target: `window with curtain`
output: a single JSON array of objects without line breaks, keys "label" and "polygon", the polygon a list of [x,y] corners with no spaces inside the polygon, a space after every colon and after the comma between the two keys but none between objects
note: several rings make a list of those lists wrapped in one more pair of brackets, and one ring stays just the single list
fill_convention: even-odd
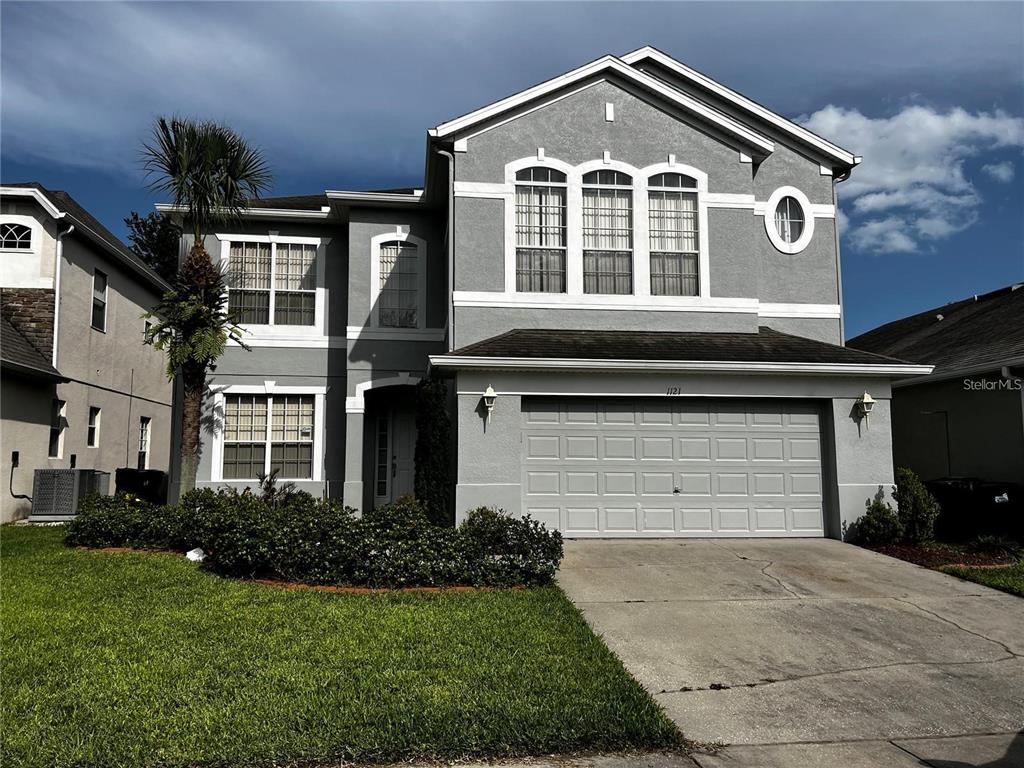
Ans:
[{"label": "window with curtain", "polygon": [[0,249],[9,250],[31,250],[31,228],[25,225],[14,223],[0,223]]},{"label": "window with curtain", "polygon": [[227,276],[229,291],[229,307],[240,324],[268,325],[313,326],[315,321],[317,266],[317,246],[312,244],[292,243],[271,243],[239,241],[230,243]]},{"label": "window with curtain", "polygon": [[223,434],[223,479],[255,480],[262,474],[277,470],[279,480],[312,479],[315,399],[313,395],[230,395],[225,395]]},{"label": "window with curtain", "polygon": [[566,174],[550,168],[535,167],[521,170],[516,174],[516,291],[523,292],[566,293]]},{"label": "window with curtain", "polygon": [[632,178],[628,175],[614,170],[598,170],[583,175],[583,272],[584,294],[631,294],[633,290],[632,258],[633,232]]},{"label": "window with curtain", "polygon": [[696,181],[691,177],[675,173],[663,173],[650,177],[648,185],[651,295],[696,296],[699,292],[698,267],[699,239]]},{"label": "window with curtain", "polygon": [[787,243],[794,243],[799,239],[804,230],[805,218],[803,209],[799,202],[792,196],[786,196],[781,198],[775,210],[775,225],[781,239]]},{"label": "window with curtain", "polygon": [[380,268],[380,289],[378,299],[379,323],[380,327],[411,328],[418,328],[418,286],[420,266],[418,248],[415,244],[407,241],[393,241],[382,243],[379,250]]}]

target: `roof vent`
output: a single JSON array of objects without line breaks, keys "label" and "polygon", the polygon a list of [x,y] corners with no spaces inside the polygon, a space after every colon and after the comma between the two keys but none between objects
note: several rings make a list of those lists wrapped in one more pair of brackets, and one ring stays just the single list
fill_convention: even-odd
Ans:
[{"label": "roof vent", "polygon": [[937,320],[935,321],[940,321],[944,320],[944,315],[942,314],[936,314],[935,319]]}]

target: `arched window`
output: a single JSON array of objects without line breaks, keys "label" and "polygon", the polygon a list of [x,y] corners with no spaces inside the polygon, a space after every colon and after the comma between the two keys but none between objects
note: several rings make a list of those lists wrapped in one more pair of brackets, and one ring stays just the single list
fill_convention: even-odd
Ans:
[{"label": "arched window", "polygon": [[417,244],[407,241],[394,240],[381,243],[379,247],[379,293],[378,302],[380,327],[407,328],[417,328],[419,321],[419,250]]},{"label": "arched window", "polygon": [[532,167],[516,172],[515,224],[516,236],[516,291],[523,292],[566,293],[566,200],[567,190],[565,173],[550,168]]},{"label": "arched window", "polygon": [[30,227],[22,224],[14,223],[0,223],[0,249],[9,250],[31,250],[31,238],[32,232]]},{"label": "arched window", "polygon": [[679,173],[662,173],[650,177],[648,185],[651,295],[696,296],[699,292],[699,241],[697,183],[695,179]]},{"label": "arched window", "polygon": [[633,238],[632,178],[627,174],[613,170],[596,170],[583,175],[583,289],[585,294],[633,294],[632,260]]}]

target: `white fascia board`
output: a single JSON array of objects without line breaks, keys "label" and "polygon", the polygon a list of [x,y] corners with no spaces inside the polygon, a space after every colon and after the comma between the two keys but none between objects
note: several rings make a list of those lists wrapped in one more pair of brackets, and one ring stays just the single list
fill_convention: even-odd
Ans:
[{"label": "white fascia board", "polygon": [[27,197],[33,198],[52,218],[59,219],[64,217],[65,213],[61,211],[55,206],[50,201],[40,190],[30,187],[12,187],[2,186],[0,189],[0,196]]},{"label": "white fascia board", "polygon": [[634,65],[646,59],[650,59],[688,80],[703,87],[724,99],[768,122],[848,166],[854,166],[860,162],[860,158],[791,121],[697,71],[692,69],[653,47],[646,46],[621,57],[622,61],[630,65]]},{"label": "white fascia board", "polygon": [[906,364],[864,364],[712,361],[616,360],[590,359],[485,357],[444,355],[434,355],[429,358],[432,365],[440,368],[479,369],[630,371],[642,372],[654,370],[697,373],[778,374],[876,376],[903,377],[930,374],[934,367]]},{"label": "white fascia board", "polygon": [[429,133],[433,137],[442,138],[467,129],[479,123],[584,79],[607,72],[613,72],[683,108],[726,131],[746,144],[755,147],[768,154],[774,151],[774,142],[698,100],[627,64],[614,56],[608,55],[595,61],[438,126]]},{"label": "white fascia board", "polygon": [[337,190],[327,190],[325,194],[330,199],[334,199],[353,202],[364,202],[419,203],[422,199],[423,191],[419,190],[409,193],[365,192]]},{"label": "white fascia board", "polygon": [[[322,207],[319,211],[292,209],[250,208],[241,210],[241,216],[246,217],[299,218],[328,219],[331,215],[330,208]],[[167,214],[179,214],[188,215],[187,207],[164,203],[158,203],[154,206],[157,211]]]}]

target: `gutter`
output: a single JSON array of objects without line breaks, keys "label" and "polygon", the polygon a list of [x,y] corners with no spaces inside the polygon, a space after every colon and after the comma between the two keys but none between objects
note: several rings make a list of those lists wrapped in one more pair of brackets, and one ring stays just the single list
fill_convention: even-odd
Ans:
[{"label": "gutter", "polygon": [[453,222],[454,218],[454,169],[455,159],[453,154],[447,150],[437,149],[437,153],[447,158],[449,183],[448,188],[448,212],[446,226],[446,238],[448,271],[448,290],[447,313],[448,339],[448,350],[450,351],[456,348],[455,338],[454,299],[454,267],[455,263],[453,238],[454,230]]},{"label": "gutter", "polygon": [[998,371],[1001,377],[1005,377],[1010,368],[1024,366],[1024,357],[1020,357],[997,362],[993,362],[960,368],[948,371],[927,374],[918,378],[893,381],[893,388],[899,388],[919,384],[934,383],[986,372]]},{"label": "gutter", "polygon": [[[242,216],[247,217],[298,218],[328,219],[331,215],[331,210],[329,206],[323,206],[318,210],[291,209],[247,208],[242,211]],[[166,203],[157,203],[154,207],[157,211],[166,214],[187,214],[187,208]]]},{"label": "gutter", "polygon": [[689,361],[600,359],[496,357],[448,355],[433,355],[428,358],[433,367],[458,369],[572,370],[589,371],[639,372],[660,371],[699,373],[838,375],[904,377],[931,374],[933,366],[910,364],[886,363],[870,364],[783,362]]}]

